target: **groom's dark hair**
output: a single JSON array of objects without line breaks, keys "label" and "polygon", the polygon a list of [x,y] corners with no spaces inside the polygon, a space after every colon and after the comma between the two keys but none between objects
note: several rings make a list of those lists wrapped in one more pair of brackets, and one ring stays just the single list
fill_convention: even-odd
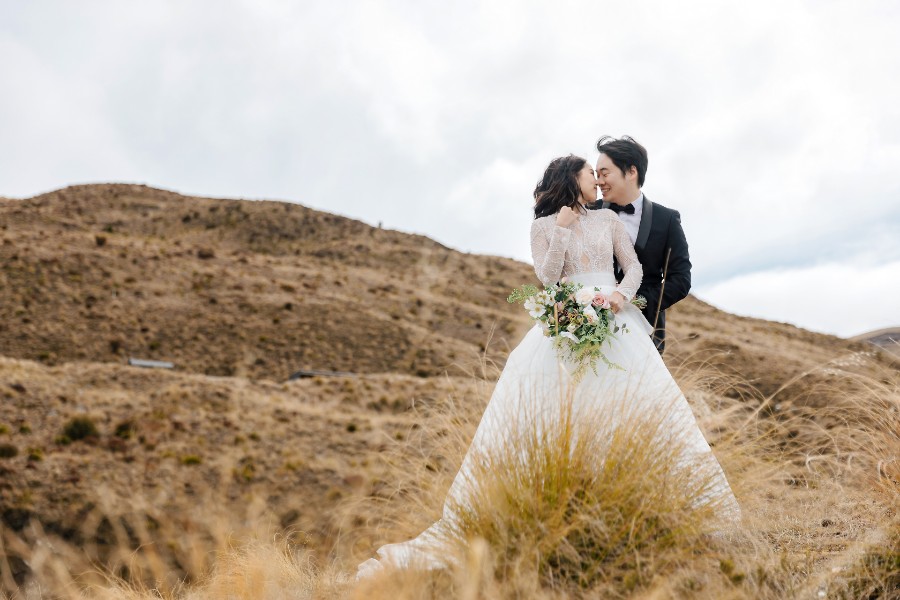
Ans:
[{"label": "groom's dark hair", "polygon": [[599,152],[608,156],[613,163],[625,174],[633,167],[637,169],[639,187],[643,186],[648,165],[648,154],[644,147],[628,135],[618,139],[608,136],[602,136],[597,142],[596,147]]},{"label": "groom's dark hair", "polygon": [[534,209],[535,219],[558,213],[564,206],[568,206],[576,210],[583,211],[582,205],[578,201],[582,193],[577,180],[578,173],[587,165],[587,160],[571,154],[567,156],[554,159],[547,167],[541,179],[537,184],[533,193],[535,201]]}]

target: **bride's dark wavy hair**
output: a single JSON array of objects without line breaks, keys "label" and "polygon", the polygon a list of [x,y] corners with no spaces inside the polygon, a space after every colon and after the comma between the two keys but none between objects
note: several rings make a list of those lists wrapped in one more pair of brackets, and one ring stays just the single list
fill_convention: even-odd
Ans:
[{"label": "bride's dark wavy hair", "polygon": [[578,202],[581,192],[577,179],[577,175],[588,162],[582,158],[571,154],[564,157],[557,158],[551,161],[534,190],[535,203],[534,208],[535,219],[558,213],[565,205],[577,210],[584,210],[583,206]]}]

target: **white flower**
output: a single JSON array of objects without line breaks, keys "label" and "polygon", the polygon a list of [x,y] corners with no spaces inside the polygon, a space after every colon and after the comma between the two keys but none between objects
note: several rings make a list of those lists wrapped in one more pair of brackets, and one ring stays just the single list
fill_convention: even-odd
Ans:
[{"label": "white flower", "polygon": [[575,296],[575,300],[580,304],[584,306],[590,305],[594,298],[595,292],[592,288],[581,288],[576,292]]},{"label": "white flower", "polygon": [[599,321],[599,317],[594,308],[588,306],[583,309],[583,313],[585,316],[589,324],[595,324]]},{"label": "white flower", "polygon": [[572,323],[570,323],[567,327],[566,329],[570,332],[574,332],[578,327],[576,324]]},{"label": "white flower", "polygon": [[580,341],[579,338],[572,333],[568,332],[563,332],[559,334],[560,336],[568,339],[577,344]]},{"label": "white flower", "polygon": [[543,315],[546,311],[546,307],[542,304],[537,301],[534,297],[529,297],[524,303],[524,307],[529,313],[532,318],[536,319]]},{"label": "white flower", "polygon": [[550,293],[545,290],[537,294],[535,297],[541,304],[549,305],[553,303],[553,299],[550,294]]}]

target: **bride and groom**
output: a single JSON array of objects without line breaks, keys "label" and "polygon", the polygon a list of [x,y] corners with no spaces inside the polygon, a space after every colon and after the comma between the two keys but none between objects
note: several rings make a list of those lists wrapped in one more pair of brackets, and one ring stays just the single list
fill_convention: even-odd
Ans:
[{"label": "bride and groom", "polygon": [[[571,155],[552,160],[535,188],[531,242],[535,272],[543,285],[553,285],[562,279],[597,288],[608,300],[617,324],[625,326],[603,351],[616,368],[599,367],[576,380],[540,326],[533,327],[509,356],[464,459],[445,499],[442,518],[413,540],[381,546],[375,557],[360,564],[357,577],[369,576],[388,566],[439,568],[449,566],[441,544],[455,527],[460,507],[468,507],[486,459],[518,444],[516,438],[525,430],[559,425],[560,403],[565,403],[572,423],[592,423],[577,434],[610,438],[623,423],[644,416],[658,419],[656,444],[679,450],[674,464],[689,465],[706,491],[701,495],[716,507],[722,522],[735,523],[741,513],[727,480],[697,424],[687,402],[661,359],[665,337],[665,310],[686,296],[690,288],[690,263],[687,244],[678,212],[650,201],[642,192],[648,161],[646,149],[628,136],[620,139],[604,137],[598,141],[596,171],[585,159]],[[638,294],[648,300],[642,313],[630,301]],[[602,202],[597,200],[597,189],[603,194]]]}]

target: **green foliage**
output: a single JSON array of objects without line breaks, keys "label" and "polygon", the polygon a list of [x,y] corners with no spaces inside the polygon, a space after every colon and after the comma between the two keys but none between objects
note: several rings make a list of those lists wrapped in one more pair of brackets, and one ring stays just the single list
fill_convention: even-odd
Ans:
[{"label": "green foliage", "polygon": [[184,465],[198,465],[202,463],[202,459],[200,456],[191,454],[192,455],[186,455],[181,457],[180,462]]},{"label": "green foliage", "polygon": [[527,284],[513,290],[507,299],[508,303],[522,303],[529,298],[541,291],[535,285]]}]

